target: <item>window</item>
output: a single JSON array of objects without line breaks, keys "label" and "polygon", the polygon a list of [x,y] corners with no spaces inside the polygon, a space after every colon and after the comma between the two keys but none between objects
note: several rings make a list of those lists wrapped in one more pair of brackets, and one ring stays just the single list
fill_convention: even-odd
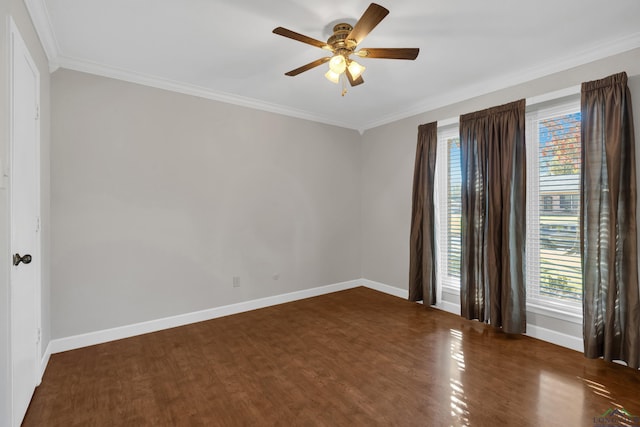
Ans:
[{"label": "window", "polygon": [[577,101],[559,106],[543,108],[527,113],[527,164],[527,295],[528,303],[579,307],[582,297],[582,278],[579,235],[580,187],[580,110]]},{"label": "window", "polygon": [[[582,277],[579,241],[580,181],[580,115],[579,100],[552,107],[547,106],[527,113],[527,243],[526,251],[527,291],[527,302],[529,306],[546,307],[579,316],[582,296]],[[461,181],[459,131],[455,125],[438,129],[438,148],[436,177],[438,220],[439,275],[443,289],[449,288],[449,292],[456,292],[460,285],[461,236]]]},{"label": "window", "polygon": [[437,180],[436,184],[439,203],[439,239],[440,257],[439,261],[441,282],[443,286],[459,289],[460,283],[461,235],[461,178],[459,132],[457,126],[451,126],[443,130],[439,129],[438,133]]}]

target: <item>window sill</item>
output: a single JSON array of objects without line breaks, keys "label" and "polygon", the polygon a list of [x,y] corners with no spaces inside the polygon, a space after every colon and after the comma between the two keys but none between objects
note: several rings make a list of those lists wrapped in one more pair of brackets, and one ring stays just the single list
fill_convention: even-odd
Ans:
[{"label": "window sill", "polygon": [[583,322],[582,310],[579,308],[557,304],[542,302],[538,300],[535,300],[531,302],[527,302],[527,311],[545,316],[572,323],[581,325]]},{"label": "window sill", "polygon": [[[526,309],[529,312],[572,323],[581,325],[583,322],[582,310],[579,308],[566,305],[558,304],[537,300],[532,300],[527,302]],[[460,292],[459,288],[442,284],[442,292],[451,295],[459,296]]]},{"label": "window sill", "polygon": [[442,284],[442,292],[445,293],[458,296],[460,295],[460,291],[459,287],[457,287],[445,284]]}]

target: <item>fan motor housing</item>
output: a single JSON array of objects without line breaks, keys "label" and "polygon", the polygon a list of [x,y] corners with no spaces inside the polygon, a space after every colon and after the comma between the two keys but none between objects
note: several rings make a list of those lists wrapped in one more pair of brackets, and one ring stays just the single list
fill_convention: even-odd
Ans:
[{"label": "fan motor housing", "polygon": [[346,49],[352,51],[356,45],[355,41],[346,39],[353,29],[353,28],[350,24],[344,23],[339,23],[334,26],[333,31],[333,35],[327,40],[327,44],[332,47],[336,51]]}]

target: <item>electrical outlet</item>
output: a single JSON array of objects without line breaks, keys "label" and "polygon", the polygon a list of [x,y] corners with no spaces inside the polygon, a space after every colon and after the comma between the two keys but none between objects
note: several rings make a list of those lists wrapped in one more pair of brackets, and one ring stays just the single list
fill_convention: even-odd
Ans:
[{"label": "electrical outlet", "polygon": [[238,276],[234,276],[233,279],[233,287],[240,287],[240,277]]}]

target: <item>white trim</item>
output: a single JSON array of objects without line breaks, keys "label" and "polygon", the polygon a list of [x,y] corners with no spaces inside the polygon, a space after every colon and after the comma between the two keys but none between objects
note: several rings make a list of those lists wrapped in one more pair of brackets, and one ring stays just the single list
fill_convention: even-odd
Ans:
[{"label": "white trim", "polygon": [[[527,332],[525,335],[544,341],[567,348],[581,352],[583,351],[583,342],[582,338],[545,328],[531,324],[527,324]],[[437,303],[436,308],[453,314],[460,315],[460,305],[452,302],[442,300]],[[536,310],[531,310],[531,306],[527,305],[527,312],[530,311],[545,315],[547,313]],[[567,321],[573,322],[575,320],[572,319]]]},{"label": "white trim", "polygon": [[[583,342],[582,338],[538,326],[531,324],[527,324],[527,332],[525,335],[564,347],[581,352],[583,351]],[[543,307],[527,305],[527,312],[531,312],[555,318],[572,323],[581,323],[581,316],[577,319],[574,314],[557,311]],[[402,289],[366,279],[361,279],[362,286],[405,299],[408,299],[408,290]],[[443,300],[441,298],[434,307],[436,308],[460,316],[460,304],[455,303]],[[449,288],[455,291],[459,294],[459,290]]]},{"label": "white trim", "polygon": [[448,267],[448,240],[449,236],[448,217],[449,216],[447,199],[449,192],[449,186],[450,182],[448,174],[449,173],[450,151],[448,145],[448,141],[459,137],[459,128],[457,119],[447,119],[442,126],[438,126],[437,137],[437,150],[439,154],[436,160],[435,191],[434,197],[437,201],[435,218],[437,219],[436,234],[437,257],[439,264],[438,283],[438,293],[446,292],[450,289],[460,286],[460,279],[450,275]]},{"label": "white trim", "polygon": [[459,316],[460,314],[460,305],[455,303],[454,303],[447,301],[442,300],[438,301],[435,307],[439,309]]},{"label": "white trim", "polygon": [[438,120],[437,123],[438,130],[442,129],[443,128],[455,125],[459,125],[459,115],[458,117],[454,117],[443,120]]},{"label": "white trim", "polygon": [[[408,290],[403,289],[370,280],[366,279],[361,279],[362,286],[404,299],[408,299]],[[441,299],[433,307],[437,309],[458,315],[460,315],[460,305],[449,301],[445,301]],[[419,305],[424,303],[422,301],[418,301]],[[454,289],[448,287],[445,289]]]},{"label": "white trim", "polygon": [[52,354],[139,335],[217,318],[280,304],[362,286],[362,281],[358,279],[350,281],[273,296],[238,303],[154,320],[103,330],[52,340],[49,344],[48,348]]},{"label": "white trim", "polygon": [[459,282],[458,280],[458,285],[457,287],[449,285],[443,285],[442,293],[447,293],[452,295],[459,296],[460,294]]},{"label": "white trim", "polygon": [[[62,352],[157,331],[253,310],[280,304],[363,286],[393,296],[404,299],[408,299],[408,290],[362,278],[330,285],[268,297],[165,318],[63,338],[50,341],[42,358],[41,367],[41,377],[44,373],[51,354]],[[527,336],[535,338],[578,351],[582,351],[582,339],[559,332],[529,324]],[[460,304],[440,300],[435,308],[460,316]]]},{"label": "white trim", "polygon": [[583,342],[582,338],[570,335],[556,331],[534,325],[528,324],[527,327],[527,331],[526,335],[544,341],[577,351],[583,352]]},{"label": "white trim", "polygon": [[[526,107],[532,107],[547,101],[556,101],[562,98],[581,94],[581,85],[575,85],[559,90],[550,92],[532,97],[526,98]],[[455,125],[459,125],[459,116],[436,121],[438,129],[444,128]]]},{"label": "white trim", "polygon": [[408,299],[408,290],[365,279],[357,279],[350,281],[293,292],[204,310],[119,327],[52,340],[47,347],[43,360],[42,372],[44,372],[50,356],[52,354],[139,335],[198,322],[289,302],[362,286],[404,299]]},{"label": "white trim", "polygon": [[60,67],[128,82],[212,100],[254,109],[312,121],[356,130],[362,133],[364,131],[350,123],[309,112],[256,99],[219,91],[168,79],[114,67],[107,66],[102,64],[60,55],[57,59],[57,63]]},{"label": "white trim", "polygon": [[640,47],[640,32],[638,32],[618,39],[589,48],[565,58],[552,60],[543,65],[526,70],[521,70],[505,76],[501,76],[459,88],[458,90],[430,98],[425,102],[416,104],[410,108],[367,123],[363,125],[365,129],[370,129],[403,119],[414,116],[443,107],[464,101],[503,89],[521,84],[559,72],[631,50]]},{"label": "white trim", "polygon": [[[526,336],[534,338],[567,348],[581,352],[583,351],[583,343],[582,338],[530,324],[528,324]],[[406,299],[409,291],[366,279],[361,279],[362,285],[366,287],[398,297]],[[460,305],[449,301],[439,300],[434,308],[460,316]],[[530,311],[528,305],[526,311]]]},{"label": "white trim", "polygon": [[40,369],[39,374],[39,378],[38,385],[40,385],[45,371],[50,359],[51,353],[52,355],[51,348],[51,342],[49,342],[41,359]]},{"label": "white trim", "polygon": [[444,294],[456,296],[459,299],[460,292],[459,287],[450,286],[446,284],[442,286],[441,293],[438,297],[438,299],[435,307],[441,310],[458,315],[462,314],[461,313],[461,309],[459,303],[452,302],[445,300],[443,296]]},{"label": "white trim", "polygon": [[48,60],[49,66],[49,71],[53,72],[60,67],[57,62],[60,50],[51,22],[49,13],[44,0],[24,0],[24,2],[32,21]]},{"label": "white trim", "polygon": [[[607,45],[610,49],[595,50],[604,56],[588,55],[577,55],[577,62],[571,62],[571,58],[559,63],[566,64],[566,68],[559,67],[555,61],[548,67],[539,67],[537,72],[521,73],[476,84],[433,98],[410,109],[367,123],[352,123],[285,106],[188,84],[159,77],[118,68],[62,55],[57,55],[54,62],[50,61],[50,69],[64,68],[156,88],[269,112],[355,130],[362,135],[367,130],[406,118],[414,116],[512,86],[524,83],[557,72],[640,47],[640,33],[624,38],[619,44],[615,42]],[[533,105],[558,96],[567,96],[581,92],[579,85],[532,97],[527,100],[527,105]],[[459,117],[438,121],[438,128],[459,123]],[[43,0],[24,0],[30,2]]]},{"label": "white trim", "polygon": [[[531,324],[527,324],[527,332],[525,335],[564,347],[581,352],[583,351],[583,342],[582,338],[538,326]],[[532,312],[556,318],[560,320],[575,323],[581,323],[581,319],[577,322],[575,316],[570,313],[562,313],[558,311],[551,310],[544,307],[532,306],[527,304],[527,312]],[[409,292],[394,287],[371,281],[366,279],[362,279],[362,284],[367,287],[396,296],[406,298]],[[435,308],[460,316],[460,305],[455,303],[440,299],[435,306]],[[553,312],[553,316],[549,313]]]},{"label": "white trim", "polygon": [[544,305],[533,302],[527,302],[526,307],[527,311],[567,322],[581,325],[583,320],[582,314],[574,307],[563,305],[559,305],[555,306],[554,302],[545,302]]},{"label": "white trim", "polygon": [[[14,121],[15,87],[15,60],[17,53],[26,61],[34,74],[35,92],[34,107],[38,114],[35,118],[34,153],[36,157],[34,172],[35,195],[37,216],[37,222],[41,219],[41,121],[41,99],[40,72],[13,18],[8,16],[8,88],[9,96],[8,109],[9,116],[8,131],[8,154],[6,174],[8,178],[8,195],[10,244],[13,254],[14,236],[14,216],[13,195],[15,191],[14,184],[14,172],[15,166],[13,161],[15,149]],[[38,225],[35,246],[31,251],[35,259],[34,266],[35,270],[34,307],[35,327],[38,338],[34,350],[35,354],[33,370],[35,387],[40,384],[42,363],[38,360],[42,357],[42,271],[43,263],[41,258],[42,248],[42,236],[41,229]],[[9,365],[10,419],[12,423],[15,416],[15,404],[14,351],[13,347],[14,333],[14,313],[15,306],[11,300],[9,306]],[[9,288],[14,287],[14,268],[12,264],[9,273]]]},{"label": "white trim", "polygon": [[403,289],[381,283],[366,279],[361,279],[361,285],[371,289],[404,299],[408,299],[408,289]]},{"label": "white trim", "polygon": [[44,0],[24,0],[49,62],[49,67],[52,72],[59,67],[67,68],[177,92],[284,115],[356,130],[362,134],[366,130],[420,114],[502,89],[513,86],[640,47],[640,32],[625,36],[618,39],[587,48],[568,57],[554,59],[540,66],[518,71],[506,76],[501,76],[460,88],[456,91],[429,98],[425,101],[417,103],[404,110],[390,114],[369,122],[349,123],[310,112],[218,91],[106,66],[62,55],[54,33],[49,14]]},{"label": "white trim", "polygon": [[581,86],[573,86],[573,87],[543,95],[527,101],[526,125],[527,131],[527,209],[527,264],[531,270],[527,272],[530,279],[527,284],[528,291],[527,304],[527,310],[538,314],[576,324],[582,324],[582,309],[580,301],[576,303],[564,302],[555,298],[547,298],[539,294],[540,280],[540,218],[543,214],[538,206],[540,186],[539,182],[541,174],[539,167],[540,159],[538,125],[541,119],[580,112],[580,100],[579,95]]},{"label": "white trim", "polygon": [[567,88],[551,92],[536,96],[531,97],[526,99],[526,107],[534,106],[541,103],[549,101],[557,101],[562,98],[574,95],[579,95],[581,92],[581,85],[575,85]]},{"label": "white trim", "polygon": [[[525,335],[564,347],[581,352],[583,351],[583,342],[582,338],[545,328],[530,323],[526,325],[527,331]],[[460,315],[460,305],[452,302],[442,300],[437,303],[436,308],[453,314]],[[538,310],[536,306],[533,311],[531,305],[527,305],[527,311],[549,316],[548,311]],[[569,315],[567,315],[567,319],[563,318],[561,320],[576,323],[574,318],[569,319]],[[560,318],[556,314],[555,318]]]}]

